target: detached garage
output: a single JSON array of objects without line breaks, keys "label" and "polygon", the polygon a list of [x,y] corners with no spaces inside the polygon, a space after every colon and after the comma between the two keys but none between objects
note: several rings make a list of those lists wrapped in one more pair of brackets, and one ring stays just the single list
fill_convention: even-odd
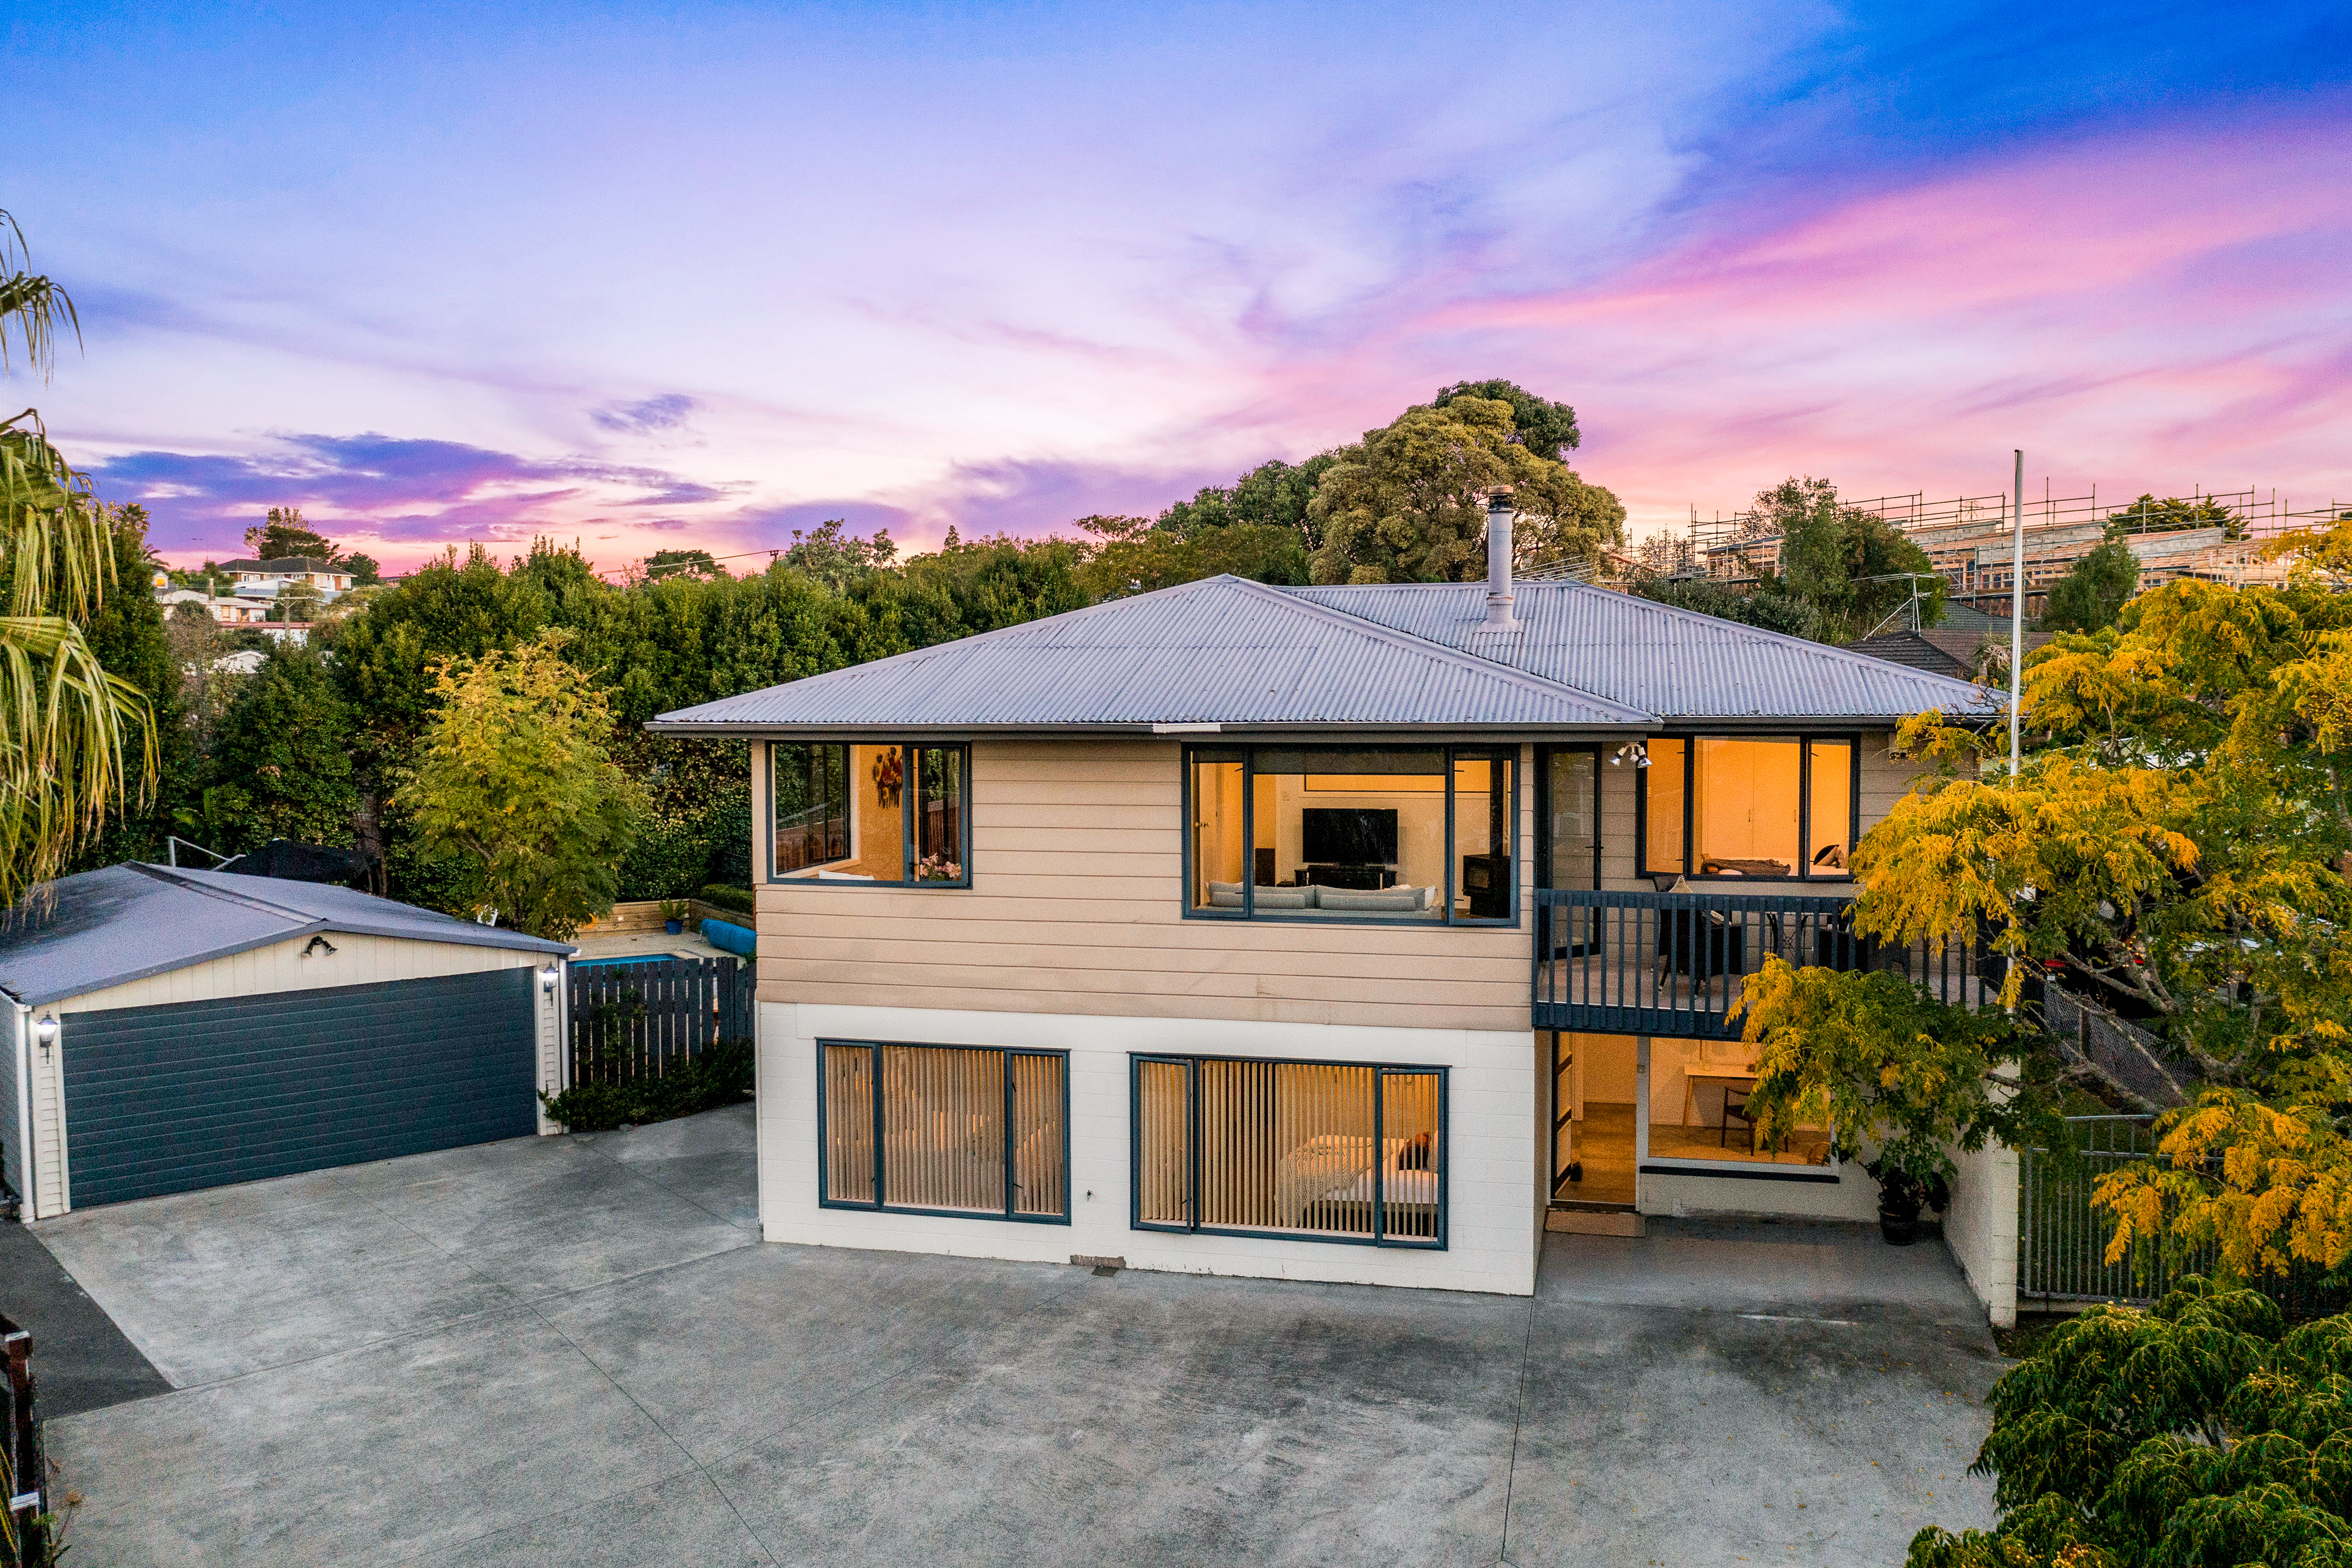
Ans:
[{"label": "detached garage", "polygon": [[547,1131],[537,1094],[562,1087],[561,1002],[567,946],[330,886],[131,864],[55,882],[47,900],[12,910],[0,935],[0,992],[14,1007],[0,1043],[0,1174],[34,1220],[101,1205]]}]

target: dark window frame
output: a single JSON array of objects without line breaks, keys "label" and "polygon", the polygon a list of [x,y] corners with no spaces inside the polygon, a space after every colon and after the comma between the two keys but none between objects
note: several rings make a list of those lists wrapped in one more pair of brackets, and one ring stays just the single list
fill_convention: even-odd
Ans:
[{"label": "dark window frame", "polygon": [[[1361,746],[1299,746],[1204,745],[1184,747],[1181,759],[1181,913],[1185,919],[1328,926],[1369,926],[1388,929],[1423,929],[1437,925],[1485,930],[1513,930],[1523,924],[1524,911],[1520,894],[1522,842],[1520,820],[1527,784],[1517,744],[1414,745],[1405,742],[1394,750],[1436,752],[1442,754],[1444,783],[1445,878],[1440,921],[1385,921],[1291,911],[1258,913],[1255,909],[1255,877],[1249,863],[1244,867],[1244,904],[1238,911],[1195,908],[1192,901],[1194,863],[1194,779],[1196,756],[1210,762],[1233,760],[1219,753],[1239,753],[1243,772],[1243,835],[1245,847],[1255,846],[1255,756],[1259,752],[1353,753],[1366,749]],[[1455,916],[1454,906],[1460,876],[1456,836],[1456,760],[1505,760],[1512,768],[1511,799],[1508,806],[1511,912],[1507,918]]]},{"label": "dark window frame", "polygon": [[[1129,1053],[1130,1229],[1156,1233],[1221,1236],[1436,1252],[1450,1250],[1450,1168],[1454,1136],[1450,1120],[1450,1070],[1446,1066],[1350,1060],[1139,1052]],[[1385,1235],[1385,1182],[1381,1157],[1374,1157],[1373,1234],[1367,1237],[1301,1230],[1269,1230],[1200,1225],[1202,1139],[1200,1065],[1213,1060],[1256,1065],[1353,1068],[1375,1070],[1373,1145],[1377,1152],[1382,1145],[1385,1100],[1381,1082],[1389,1076],[1433,1076],[1437,1080],[1436,1237],[1397,1238]],[[1181,1065],[1186,1070],[1189,1163],[1187,1207],[1193,1219],[1183,1226],[1143,1219],[1140,1214],[1142,1180],[1141,1113],[1142,1067],[1148,1063]]]},{"label": "dark window frame", "polygon": [[[1650,779],[1655,766],[1640,770],[1636,787],[1635,836],[1636,875],[1646,878],[1680,877],[1692,881],[1727,884],[1762,880],[1795,880],[1850,884],[1853,879],[1851,866],[1853,849],[1861,834],[1861,768],[1864,746],[1861,732],[1842,731],[1775,731],[1756,733],[1696,732],[1653,736],[1649,742],[1674,741],[1683,743],[1683,795],[1682,867],[1656,868],[1648,863]],[[1786,878],[1750,878],[1695,872],[1695,827],[1696,769],[1700,740],[1792,741],[1800,747],[1799,812],[1800,864]],[[1845,743],[1849,749],[1848,868],[1836,871],[1813,871],[1810,862],[1814,850],[1811,830],[1812,745],[1817,742]]]},{"label": "dark window frame", "polygon": [[[1071,1108],[1071,1069],[1069,1050],[921,1041],[820,1038],[816,1041],[815,1062],[817,1127],[817,1190],[819,1207],[874,1213],[902,1214],[982,1221],[1068,1226],[1072,1224]],[[879,1052],[883,1047],[995,1052],[1005,1058],[1003,1075],[1005,1101],[1004,1130],[1005,1206],[1002,1213],[893,1205],[888,1202],[883,1128],[883,1100]],[[1013,1083],[1010,1058],[1018,1056],[1055,1058],[1061,1061],[1062,1212],[1058,1216],[1014,1212],[1014,1121],[1012,1111]],[[827,1050],[857,1048],[869,1051],[869,1080],[873,1086],[874,1202],[831,1198],[825,1072]]]},{"label": "dark window frame", "polygon": [[[763,879],[767,884],[853,889],[968,890],[973,886],[971,801],[972,797],[971,748],[968,742],[908,739],[891,736],[849,738],[822,737],[767,742],[764,798],[766,858]],[[959,813],[959,864],[962,874],[959,879],[915,880],[912,875],[918,849],[915,811],[919,794],[919,782],[909,779],[901,784],[901,878],[897,880],[828,879],[803,873],[842,862],[827,862],[791,873],[775,872],[777,750],[782,747],[898,747],[903,755],[927,750],[958,752],[961,798]],[[850,791],[856,788],[845,753],[843,773]],[[854,814],[849,831],[856,833]]]},{"label": "dark window frame", "polygon": [[1606,845],[1601,835],[1602,795],[1603,746],[1598,743],[1537,746],[1535,879],[1537,888],[1552,889],[1559,887],[1550,875],[1553,855],[1551,803],[1552,772],[1557,758],[1572,752],[1592,758],[1593,877],[1589,890],[1599,890],[1602,881],[1601,865]]}]

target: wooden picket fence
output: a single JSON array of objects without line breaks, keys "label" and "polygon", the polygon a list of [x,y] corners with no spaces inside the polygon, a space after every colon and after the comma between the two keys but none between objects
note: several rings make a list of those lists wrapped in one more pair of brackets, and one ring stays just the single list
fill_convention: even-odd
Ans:
[{"label": "wooden picket fence", "polygon": [[666,1070],[727,1039],[748,1039],[753,1035],[754,978],[750,967],[734,957],[692,958],[665,956],[638,961],[573,965],[571,972],[572,1085],[625,1085],[661,1077]]}]

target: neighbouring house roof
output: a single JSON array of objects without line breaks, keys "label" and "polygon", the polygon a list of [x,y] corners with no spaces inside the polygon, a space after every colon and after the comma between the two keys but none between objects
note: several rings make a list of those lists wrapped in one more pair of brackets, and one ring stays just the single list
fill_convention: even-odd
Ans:
[{"label": "neighbouring house roof", "polygon": [[27,1006],[49,1003],[315,932],[344,932],[562,955],[574,951],[568,945],[462,920],[339,887],[131,863],[59,879],[0,917],[0,990]]},{"label": "neighbouring house roof", "polygon": [[291,557],[265,560],[244,560],[223,563],[215,569],[223,572],[287,574],[294,573],[348,574],[350,568],[329,562],[311,558]]},{"label": "neighbouring house roof", "polygon": [[[1881,634],[1853,644],[1853,651],[1893,663],[1966,679],[1973,679],[1987,643],[1991,643],[2003,657],[2008,649],[2008,624],[2004,620],[1998,628],[1944,626],[1916,632],[1906,629]],[[2050,632],[2027,631],[2023,638],[2025,651],[2029,654],[2053,640]],[[2005,656],[1997,661],[2005,668]]]},{"label": "neighbouring house roof", "polygon": [[1500,633],[1486,627],[1485,584],[1286,589],[1222,575],[660,715],[648,728],[677,734],[892,728],[914,731],[1085,731],[1187,726],[1274,730],[1414,728],[1640,730],[1686,721],[1893,720],[1928,708],[1984,713],[1999,700],[1979,687],[1580,584],[1520,584],[1516,590],[1520,627]]}]

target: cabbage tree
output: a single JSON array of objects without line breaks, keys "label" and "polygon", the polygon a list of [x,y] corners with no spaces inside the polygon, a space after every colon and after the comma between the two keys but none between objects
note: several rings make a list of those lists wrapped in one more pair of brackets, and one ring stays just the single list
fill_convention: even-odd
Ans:
[{"label": "cabbage tree", "polygon": [[[106,671],[86,643],[80,627],[113,581],[113,547],[90,485],[50,443],[37,410],[30,408],[0,423],[0,559],[5,559],[6,601],[0,613],[0,902],[14,903],[35,885],[57,876],[76,848],[99,829],[111,805],[152,787],[158,760],[148,700],[136,688]],[[5,212],[0,210],[0,373],[48,369],[59,329],[79,331],[70,299],[52,279],[31,272],[20,231]]]}]

